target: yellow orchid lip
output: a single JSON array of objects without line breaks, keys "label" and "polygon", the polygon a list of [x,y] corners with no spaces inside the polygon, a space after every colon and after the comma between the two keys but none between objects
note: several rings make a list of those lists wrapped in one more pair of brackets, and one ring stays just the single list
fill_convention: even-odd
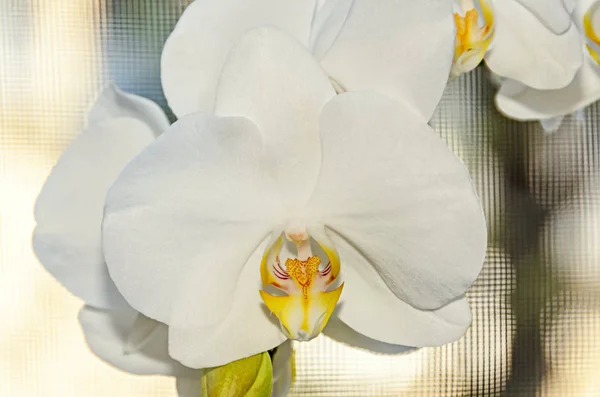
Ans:
[{"label": "yellow orchid lip", "polygon": [[594,26],[594,18],[597,12],[600,12],[600,1],[596,1],[587,11],[584,16],[583,24],[584,28],[584,33],[588,42],[586,45],[586,47],[592,58],[600,65],[600,34],[596,30]]},{"label": "yellow orchid lip", "polygon": [[280,255],[285,241],[283,236],[279,236],[266,250],[261,263],[261,278],[265,288],[270,285],[288,294],[283,296],[276,296],[260,290],[261,297],[268,308],[279,320],[284,334],[290,339],[301,341],[307,341],[313,339],[324,329],[336,306],[343,288],[343,284],[330,291],[328,289],[338,277],[340,269],[340,263],[339,258],[335,250],[318,243],[329,260],[324,266],[319,256],[312,255],[311,240],[307,233],[299,235],[292,233],[286,233],[286,238],[295,244],[297,252],[297,258],[287,258],[282,266]]},{"label": "yellow orchid lip", "polygon": [[454,16],[457,29],[455,44],[454,60],[451,75],[453,77],[458,77],[460,74],[468,72],[476,67],[483,59],[493,38],[495,26],[493,10],[488,0],[478,0],[482,15],[481,19],[478,9],[472,0],[459,0],[463,13],[456,12]]}]

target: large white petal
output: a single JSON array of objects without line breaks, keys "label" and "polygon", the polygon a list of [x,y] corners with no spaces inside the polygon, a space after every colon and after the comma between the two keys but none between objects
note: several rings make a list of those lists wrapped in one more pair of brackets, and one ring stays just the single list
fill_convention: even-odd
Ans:
[{"label": "large white petal", "polygon": [[[471,323],[471,312],[467,300],[462,296],[439,309],[432,311],[419,310],[399,299],[390,289],[382,277],[373,267],[368,259],[344,239],[331,232],[331,237],[339,253],[343,268],[344,289],[337,312],[338,317],[355,330],[373,339],[391,344],[421,347],[442,345],[456,340],[463,336]],[[411,282],[414,280],[401,280]]]},{"label": "large white petal", "polygon": [[[263,167],[263,142],[255,125],[245,118],[222,118],[201,114],[194,114],[181,119],[129,164],[108,193],[103,230],[104,252],[111,276],[121,292],[132,306],[148,316],[173,326],[184,327],[205,327],[216,324],[227,315],[232,304],[241,270],[249,257],[279,219],[279,204]],[[259,273],[259,261],[255,270]]]},{"label": "large white petal", "polygon": [[372,93],[346,93],[335,98],[324,109],[321,121],[323,152],[323,168],[309,210],[309,222],[320,222],[359,249],[379,274],[387,286],[399,299],[421,309],[436,309],[460,297],[469,288],[481,269],[486,250],[486,226],[481,207],[465,167],[446,145],[417,114],[388,98]]},{"label": "large white petal", "polygon": [[[550,30],[527,9],[515,0],[500,0],[495,2],[496,29],[492,44],[485,57],[486,62],[492,71],[502,76],[517,80],[531,87],[541,89],[555,89],[564,87],[570,83],[581,66],[583,58],[581,48],[581,37],[576,25],[572,23],[563,34],[558,34]],[[561,10],[568,16],[565,9]]]},{"label": "large white petal", "polygon": [[161,63],[162,73],[161,78],[164,91],[171,108],[178,117],[198,111],[212,111],[218,80],[224,63],[231,48],[241,35],[250,29],[262,26],[273,26],[290,34],[308,46],[309,32],[315,8],[315,0],[197,0],[188,6],[165,44]]},{"label": "large white petal", "polygon": [[335,92],[322,68],[303,45],[289,35],[272,28],[259,28],[249,32],[234,46],[225,65],[217,91],[215,113],[219,116],[241,116],[252,120],[258,127],[264,139],[268,169],[272,172],[277,184],[278,191],[288,207],[299,208],[304,206],[309,198],[319,173],[321,162],[319,119],[323,106],[335,96]]},{"label": "large white petal", "polygon": [[[154,139],[155,130],[149,125],[161,124],[156,121],[165,117],[157,106],[148,105],[142,98],[123,94],[112,87],[103,92],[94,108],[88,129],[84,130],[68,147],[50,174],[36,202],[35,215],[37,226],[34,233],[33,247],[42,264],[69,290],[92,306],[103,308],[123,307],[125,303],[109,277],[101,247],[101,226],[104,203],[107,191],[127,163]],[[141,107],[135,107],[135,103],[142,103]],[[156,120],[149,124],[144,120]],[[134,114],[140,118],[133,118]]]},{"label": "large white petal", "polygon": [[[192,328],[170,327],[169,349],[171,356],[186,365],[193,368],[201,368],[218,366],[262,352],[267,351],[279,345],[287,339],[281,331],[278,320],[270,312],[262,302],[259,291],[262,287],[260,276],[259,265],[266,246],[267,240],[252,253],[237,279],[235,291],[231,297],[232,302],[231,307],[224,319],[214,326]],[[208,304],[218,305],[218,302],[204,301]]]},{"label": "large white petal", "polygon": [[322,60],[323,67],[336,82],[348,91],[371,90],[390,95],[401,100],[414,109],[427,120],[431,117],[444,91],[449,75],[453,57],[455,34],[455,26],[453,16],[453,2],[448,0],[429,0],[409,1],[387,0],[355,0],[342,29],[337,38]]},{"label": "large white petal", "polygon": [[[336,314],[329,319],[326,327],[323,332],[328,337],[336,341],[353,347],[362,349],[381,354],[398,354],[408,352],[414,350],[414,347],[386,343],[375,339],[370,338],[354,330],[336,316]],[[396,331],[395,327],[392,332]],[[394,312],[394,316],[398,315]]]},{"label": "large white petal", "polygon": [[135,374],[151,374],[174,375],[190,377],[194,376],[201,377],[199,372],[183,366],[171,358],[168,353],[168,330],[166,325],[158,323],[147,341],[141,349],[131,352],[127,352],[127,344],[134,323],[139,313],[130,308],[114,310],[101,310],[88,306],[84,306],[79,313],[79,321],[81,325],[87,342],[91,350],[102,359],[108,363],[122,370]]},{"label": "large white petal", "polygon": [[511,118],[521,120],[539,120],[572,113],[593,103],[600,99],[600,67],[590,58],[586,57],[582,67],[572,82],[566,88],[555,90],[538,90],[530,88],[520,89],[515,89],[515,82],[509,80],[503,83],[496,97],[496,105],[499,111]]},{"label": "large white petal", "polygon": [[572,5],[568,7],[565,0],[496,0],[494,5],[516,1],[526,8],[540,21],[544,24],[546,28],[557,34],[564,33],[570,26],[572,22],[569,9],[567,8],[572,8]]}]

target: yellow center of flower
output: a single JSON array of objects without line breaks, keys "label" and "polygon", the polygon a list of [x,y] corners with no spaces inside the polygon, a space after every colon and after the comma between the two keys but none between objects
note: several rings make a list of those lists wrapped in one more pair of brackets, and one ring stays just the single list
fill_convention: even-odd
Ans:
[{"label": "yellow center of flower", "polygon": [[[326,266],[318,255],[312,255],[311,238],[305,231],[301,233],[285,233],[286,238],[280,235],[266,251],[261,262],[261,276],[264,287],[272,286],[288,294],[276,296],[261,289],[260,293],[264,302],[269,309],[279,320],[283,331],[288,338],[303,341],[309,340],[315,337],[323,330],[335,308],[343,288],[343,284],[329,292],[328,289],[337,278],[340,270],[340,262],[336,251],[317,242],[323,253],[321,255],[328,259]],[[281,254],[285,243],[292,247],[292,251],[296,251],[295,257],[290,257],[285,260],[285,267],[281,263]]]},{"label": "yellow center of flower", "polygon": [[487,0],[478,0],[482,14],[482,19],[473,1],[474,0],[460,0],[460,6],[463,12],[456,12],[454,16],[457,29],[455,44],[454,61],[451,76],[456,77],[473,69],[482,61],[494,35],[494,16],[492,8]]},{"label": "yellow center of flower", "polygon": [[595,61],[600,65],[600,38],[599,34],[596,30],[594,25],[595,19],[600,19],[600,14],[596,15],[600,10],[600,1],[596,1],[589,9],[585,14],[583,23],[584,27],[584,31],[586,38],[587,42],[586,46],[590,54]]}]

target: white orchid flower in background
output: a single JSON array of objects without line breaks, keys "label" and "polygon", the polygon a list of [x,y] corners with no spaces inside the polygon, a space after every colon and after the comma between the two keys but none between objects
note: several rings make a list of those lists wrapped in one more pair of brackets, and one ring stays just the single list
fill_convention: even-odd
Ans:
[{"label": "white orchid flower in background", "polygon": [[600,36],[600,1],[594,0],[579,0],[576,5],[573,17],[582,38],[581,43],[575,47],[584,57],[582,67],[568,86],[559,89],[547,90],[538,89],[510,80],[503,83],[496,98],[496,104],[500,111],[511,118],[519,120],[543,120],[549,130],[557,129],[563,117],[571,113],[577,112],[600,99]]},{"label": "white orchid flower in background", "polygon": [[598,232],[600,225],[600,175],[594,175],[588,186],[558,208],[553,209],[545,226],[543,235],[540,237],[549,248],[548,261],[556,275],[560,275],[561,282],[568,285],[571,290],[597,297],[600,291],[600,251],[598,247],[600,243],[600,236]]},{"label": "white orchid flower in background", "polygon": [[[470,308],[464,294],[480,271],[485,254],[486,230],[482,211],[465,167],[426,123],[418,108],[375,92],[348,92],[337,96],[329,76],[300,41],[274,28],[258,28],[247,33],[231,50],[214,91],[214,111],[191,114],[182,118],[127,166],[108,193],[103,226],[103,248],[111,276],[129,303],[146,315],[169,325],[170,355],[190,367],[213,367],[270,349],[289,339],[308,340],[328,330],[328,318],[332,324],[341,322],[366,337],[393,345],[426,346],[440,345],[461,338],[471,322]],[[437,96],[437,89],[422,94]]]},{"label": "white orchid flower in background", "polygon": [[[98,357],[115,367],[134,374],[158,374],[176,377],[179,396],[198,397],[201,372],[187,368],[172,359],[168,353],[167,326],[143,316],[127,304],[110,279],[101,249],[101,224],[106,193],[125,165],[146,146],[170,126],[161,108],[149,100],[122,92],[111,86],[102,92],[89,114],[87,128],[72,142],[53,169],[38,198],[35,211],[36,225],[33,245],[36,254],[48,271],[71,292],[85,301],[85,306],[80,310],[79,320],[90,348]],[[292,356],[288,346],[278,356],[279,363],[274,362],[275,376],[283,380],[276,387],[284,396],[289,382],[289,376],[283,373],[292,371],[284,361]]]},{"label": "white orchid flower in background", "polygon": [[516,81],[526,86],[542,90],[562,88],[570,83],[582,64],[582,55],[579,47],[580,39],[577,27],[572,23],[570,14],[571,8],[564,0],[455,0],[455,15],[457,27],[457,37],[455,47],[455,58],[452,73],[455,77],[475,68],[483,58],[492,72],[504,78]]},{"label": "white orchid flower in background", "polygon": [[451,2],[447,0],[406,1],[388,0],[197,0],[188,6],[165,44],[162,60],[162,85],[170,107],[179,118],[193,112],[213,110],[218,79],[227,56],[234,42],[249,29],[261,26],[271,26],[289,34],[312,52],[334,84],[338,92],[364,90],[378,91],[400,100],[417,111],[427,120],[431,117],[443,93],[451,67],[454,38],[454,28]]}]

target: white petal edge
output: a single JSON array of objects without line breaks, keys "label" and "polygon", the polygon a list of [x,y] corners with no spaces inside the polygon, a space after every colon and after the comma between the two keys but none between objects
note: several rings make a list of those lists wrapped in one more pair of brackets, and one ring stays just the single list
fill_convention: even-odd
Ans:
[{"label": "white petal edge", "polygon": [[448,80],[453,58],[455,34],[455,25],[453,17],[453,2],[446,0],[424,0],[411,2],[392,0],[355,0],[348,16],[337,38],[322,59],[321,63],[332,79],[347,91],[374,91],[394,97],[415,110],[426,120],[430,119],[442,95]]},{"label": "white petal edge", "polygon": [[273,26],[287,32],[304,44],[308,44],[309,32],[316,4],[314,0],[199,0],[191,3],[180,18],[174,30],[165,43],[161,61],[161,77],[163,89],[171,109],[179,117],[199,111],[212,111],[219,77],[226,58],[233,45],[243,33],[251,29],[262,26]]},{"label": "white petal edge", "polygon": [[306,204],[318,177],[321,161],[319,126],[319,118],[323,107],[336,93],[322,68],[303,45],[292,37],[274,28],[263,27],[249,31],[233,48],[225,64],[218,87],[215,114],[222,117],[246,117],[259,127],[265,146],[265,158],[267,170],[274,176],[278,193],[287,207],[298,209]]},{"label": "white petal edge", "polygon": [[170,124],[166,115],[158,104],[146,98],[136,95],[123,92],[114,85],[110,83],[101,93],[88,115],[88,126],[108,120],[123,117],[136,118],[146,123],[152,130],[157,138],[162,132],[168,128]]},{"label": "white petal edge", "polygon": [[557,90],[538,90],[530,88],[515,91],[513,87],[514,83],[510,81],[504,82],[495,99],[496,105],[499,111],[509,118],[520,120],[536,120],[545,119],[572,113],[589,105],[600,99],[600,68],[591,58],[586,58],[582,67],[572,82],[567,87]]},{"label": "white petal edge", "polygon": [[[287,339],[281,331],[279,323],[262,302],[259,291],[262,287],[259,268],[261,259],[267,244],[268,238],[252,254],[240,273],[236,287],[232,297],[232,305],[225,318],[217,325],[198,328],[190,327],[186,328],[170,327],[169,350],[172,357],[187,366],[194,368],[214,367],[270,350],[282,343]],[[209,300],[207,304],[214,304]]]},{"label": "white petal edge", "polygon": [[[128,162],[154,139],[154,130],[139,118],[122,117],[132,109],[121,109],[120,104],[129,101],[140,100],[131,95],[125,96],[113,88],[108,88],[101,96],[93,110],[94,120],[67,148],[50,174],[37,199],[35,210],[36,227],[33,239],[33,248],[40,261],[52,275],[71,292],[89,304],[101,308],[118,308],[126,305],[109,276],[101,249],[101,226],[105,197],[110,186]],[[158,108],[154,108],[156,119],[164,116]],[[102,121],[101,114],[109,118]]]},{"label": "white petal edge", "polygon": [[399,299],[390,291],[383,279],[360,253],[346,241],[331,233],[331,238],[339,252],[343,267],[343,278],[345,285],[337,312],[339,319],[358,332],[372,339],[391,344],[419,347],[438,346],[457,340],[462,337],[471,324],[471,313],[469,304],[463,295],[437,310],[419,310]]},{"label": "white petal edge", "polygon": [[530,87],[541,89],[556,89],[564,87],[571,82],[581,66],[583,61],[583,55],[581,49],[581,37],[576,25],[572,24],[567,31],[561,34],[557,34],[551,31],[523,6],[514,0],[495,1],[496,30],[490,48],[484,57],[489,68],[495,73],[508,78],[516,80]]},{"label": "white petal edge", "polygon": [[321,60],[335,41],[346,21],[354,0],[327,0],[321,8],[316,12],[311,31],[310,42],[309,47],[316,59]]},{"label": "white petal edge", "polygon": [[373,93],[347,93],[338,96],[325,107],[320,121],[323,149],[323,165],[319,181],[307,212],[309,225],[323,224],[337,236],[347,239],[365,255],[392,292],[401,300],[421,309],[437,309],[462,296],[479,274],[485,257],[487,240],[486,226],[482,209],[466,168],[447,146],[419,116],[392,99]]},{"label": "white petal edge", "polygon": [[558,131],[563,122],[565,116],[561,115],[550,118],[540,120],[540,124],[544,132],[549,134]]},{"label": "white petal edge", "polygon": [[381,354],[393,355],[411,352],[417,348],[414,347],[385,343],[375,339],[370,338],[356,331],[342,321],[335,315],[330,318],[330,319],[326,327],[323,332],[323,334],[337,342],[347,345],[351,347],[369,351],[374,353]]},{"label": "white petal edge", "polygon": [[[548,29],[557,34],[564,33],[570,26],[572,22],[569,9],[571,6],[565,3],[565,0],[512,0],[518,2],[525,7]],[[508,0],[496,0],[495,4],[504,2],[508,2]]]},{"label": "white petal edge", "polygon": [[229,312],[241,270],[254,250],[280,220],[281,210],[269,180],[265,176],[262,139],[255,125],[243,118],[219,118],[201,113],[182,118],[127,166],[110,190],[107,197],[103,230],[104,252],[111,276],[121,293],[134,308],[149,317],[178,328],[205,327],[218,324]]},{"label": "white petal edge", "polygon": [[200,377],[199,372],[185,367],[174,360],[168,355],[168,330],[164,324],[158,324],[150,339],[142,349],[128,354],[125,352],[128,338],[132,326],[138,314],[135,310],[128,308],[116,310],[101,310],[85,305],[81,310],[78,317],[89,347],[96,355],[106,362],[120,369],[133,374],[144,375],[170,375],[191,377],[196,376]]}]

